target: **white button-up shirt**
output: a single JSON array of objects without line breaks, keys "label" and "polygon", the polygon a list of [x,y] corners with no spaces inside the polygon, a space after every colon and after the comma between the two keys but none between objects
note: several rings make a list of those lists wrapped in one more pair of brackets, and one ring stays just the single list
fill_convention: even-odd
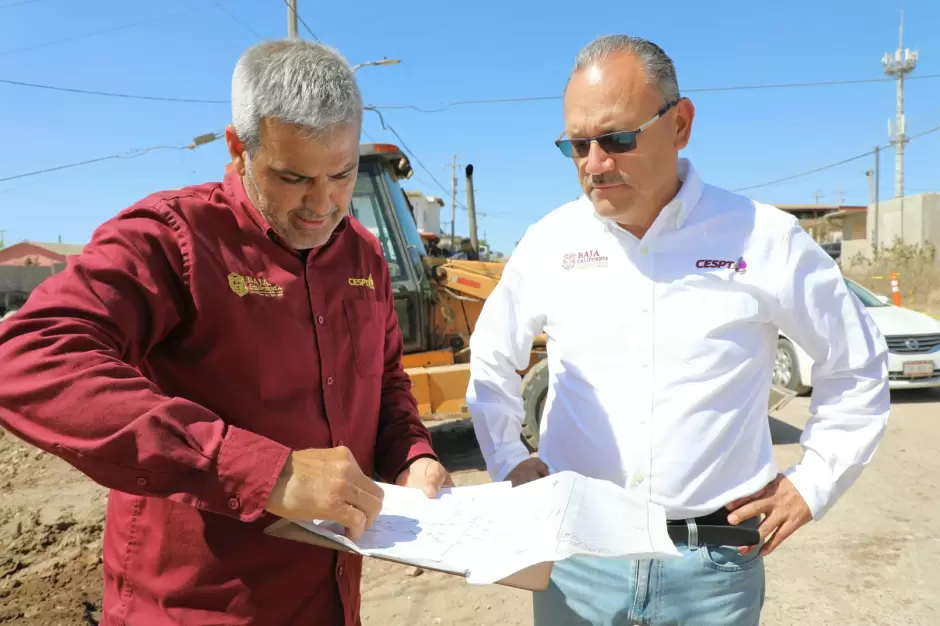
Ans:
[{"label": "white button-up shirt", "polygon": [[640,240],[596,213],[587,196],[563,205],[529,227],[506,266],[498,286],[486,302],[471,339],[471,376],[467,398],[473,424],[490,475],[497,481],[530,455],[520,438],[523,411],[518,371],[526,367],[534,336],[546,332],[549,386],[540,428],[539,455],[552,472],[567,470],[612,481],[665,508],[670,520],[709,514],[735,499],[759,490],[777,475],[768,421],[768,399],[779,329],[799,344],[814,360],[811,417],[802,435],[803,460],[785,471],[818,519],[857,478],[885,432],[889,410],[886,343],[864,308],[846,286],[839,268],[788,213],[703,183],[687,159],[680,160],[681,189]]}]

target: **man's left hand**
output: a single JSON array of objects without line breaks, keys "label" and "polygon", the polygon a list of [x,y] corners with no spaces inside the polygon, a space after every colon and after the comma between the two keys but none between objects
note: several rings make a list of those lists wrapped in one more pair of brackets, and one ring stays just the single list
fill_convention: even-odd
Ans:
[{"label": "man's left hand", "polygon": [[396,477],[395,484],[399,486],[419,488],[430,498],[436,497],[441,487],[453,487],[454,483],[451,477],[444,467],[437,461],[431,458],[425,457],[414,461]]},{"label": "man's left hand", "polygon": [[[736,525],[747,519],[763,514],[764,518],[757,526],[763,546],[760,551],[762,556],[768,555],[798,529],[813,519],[810,509],[791,481],[779,473],[774,480],[756,493],[734,501],[727,505],[731,513],[728,518],[730,523]],[[745,546],[739,549],[740,554],[748,554],[757,546]]]}]

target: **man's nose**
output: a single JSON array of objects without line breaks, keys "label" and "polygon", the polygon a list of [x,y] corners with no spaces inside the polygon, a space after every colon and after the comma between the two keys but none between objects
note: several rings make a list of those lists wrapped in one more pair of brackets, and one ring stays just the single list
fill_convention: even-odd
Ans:
[{"label": "man's nose", "polygon": [[610,154],[603,150],[596,141],[592,141],[589,145],[589,151],[585,165],[585,171],[589,174],[600,174],[612,171],[615,166],[614,161]]},{"label": "man's nose", "polygon": [[328,215],[333,205],[330,199],[329,186],[319,181],[314,181],[308,187],[305,195],[303,199],[303,206],[312,211],[319,217]]}]

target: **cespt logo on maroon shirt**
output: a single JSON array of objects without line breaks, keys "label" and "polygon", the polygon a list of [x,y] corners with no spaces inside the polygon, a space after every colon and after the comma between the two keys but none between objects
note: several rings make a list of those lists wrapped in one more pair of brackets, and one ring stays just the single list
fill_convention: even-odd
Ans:
[{"label": "cespt logo on maroon shirt", "polygon": [[738,273],[746,273],[747,265],[743,257],[739,257],[736,261],[720,260],[707,260],[703,259],[696,262],[696,268],[704,268],[719,269],[727,267],[732,269]]}]

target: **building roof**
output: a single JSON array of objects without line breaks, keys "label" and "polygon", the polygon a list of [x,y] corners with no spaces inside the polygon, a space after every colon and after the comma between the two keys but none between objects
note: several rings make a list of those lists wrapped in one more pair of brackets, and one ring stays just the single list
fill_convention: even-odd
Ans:
[{"label": "building roof", "polygon": [[410,198],[424,198],[426,201],[439,204],[440,206],[444,206],[445,203],[442,197],[438,196],[427,195],[420,191],[414,190],[409,190],[404,193]]},{"label": "building roof", "polygon": [[8,250],[15,245],[26,244],[41,248],[58,255],[67,256],[77,255],[81,253],[84,245],[78,244],[49,243],[25,240],[7,247]]}]

